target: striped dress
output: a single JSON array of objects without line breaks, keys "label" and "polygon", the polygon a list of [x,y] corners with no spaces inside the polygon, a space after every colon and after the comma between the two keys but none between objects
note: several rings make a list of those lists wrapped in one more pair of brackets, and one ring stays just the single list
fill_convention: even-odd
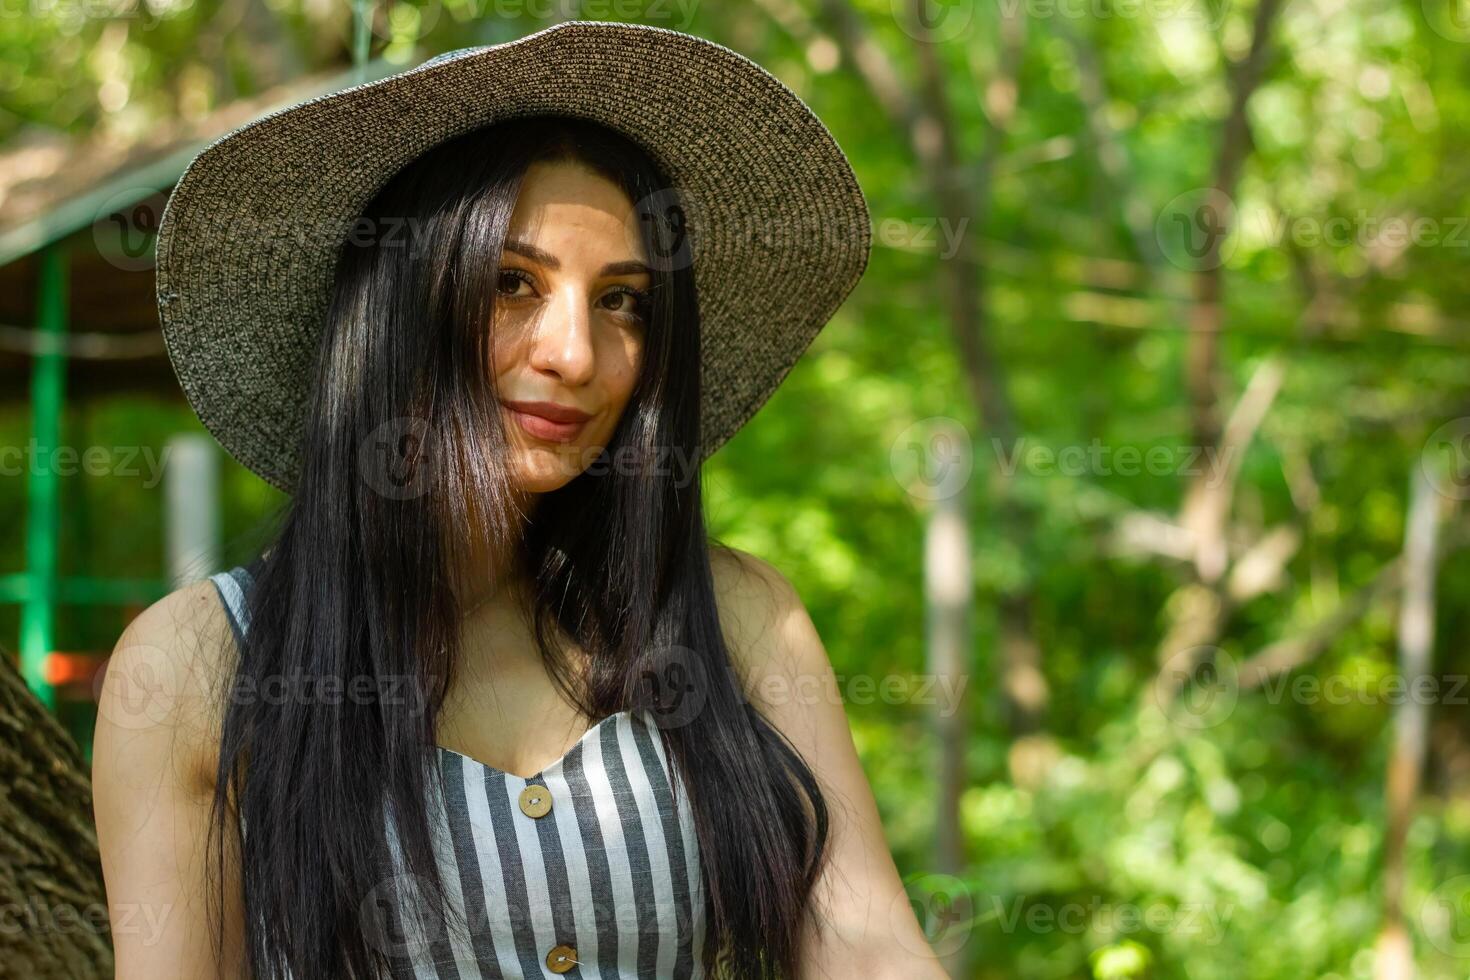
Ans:
[{"label": "striped dress", "polygon": [[[395,976],[420,980],[482,980],[561,976],[591,978],[703,978],[700,961],[705,932],[703,886],[697,842],[683,783],[678,784],[679,806],[675,807],[671,769],[652,716],[623,710],[599,721],[561,758],[529,778],[513,775],[442,747],[436,752],[443,780],[428,809],[436,825],[436,856],[453,905],[469,924],[468,931],[417,914],[414,883],[395,851],[392,857],[395,870],[363,904],[369,939],[389,956]],[[251,564],[212,575],[238,642],[247,628]]]}]

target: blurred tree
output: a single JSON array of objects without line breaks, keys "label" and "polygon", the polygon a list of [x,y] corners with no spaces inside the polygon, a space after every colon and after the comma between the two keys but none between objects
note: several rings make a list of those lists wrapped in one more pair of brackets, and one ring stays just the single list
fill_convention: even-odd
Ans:
[{"label": "blurred tree", "polygon": [[0,930],[0,976],[39,980],[83,980],[113,976],[107,907],[93,820],[89,777],[79,748],[24,684],[10,655],[0,656],[0,815],[0,908],[7,920]]}]

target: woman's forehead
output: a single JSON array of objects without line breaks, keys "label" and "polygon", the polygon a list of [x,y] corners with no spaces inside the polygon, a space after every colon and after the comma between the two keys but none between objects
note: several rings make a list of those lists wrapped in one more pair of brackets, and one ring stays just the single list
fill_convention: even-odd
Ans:
[{"label": "woman's forehead", "polygon": [[507,240],[531,246],[558,258],[566,257],[570,260],[595,253],[599,261],[642,261],[644,257],[638,218],[633,204],[617,185],[584,168],[570,165],[548,165],[545,169],[528,171],[509,224]]}]

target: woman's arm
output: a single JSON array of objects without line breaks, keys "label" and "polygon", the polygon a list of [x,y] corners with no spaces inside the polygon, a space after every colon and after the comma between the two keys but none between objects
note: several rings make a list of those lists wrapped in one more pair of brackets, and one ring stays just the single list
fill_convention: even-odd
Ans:
[{"label": "woman's arm", "polygon": [[225,834],[224,969],[215,963],[210,926],[212,895],[206,891],[206,843],[217,753],[213,678],[228,627],[212,583],[204,581],[179,590],[151,605],[122,633],[106,666],[94,737],[93,772],[94,809],[119,980],[155,980],[162,977],[243,977],[236,841],[233,834]]},{"label": "woman's arm", "polygon": [[857,754],[828,655],[801,600],[788,581],[768,563],[741,552],[737,562],[717,551],[713,559],[723,630],[751,698],[767,720],[790,740],[816,775],[829,807],[831,857],[815,889],[820,923],[805,938],[801,979],[860,976],[872,980],[941,980],[947,977],[912,911],[884,835],[876,803]]}]

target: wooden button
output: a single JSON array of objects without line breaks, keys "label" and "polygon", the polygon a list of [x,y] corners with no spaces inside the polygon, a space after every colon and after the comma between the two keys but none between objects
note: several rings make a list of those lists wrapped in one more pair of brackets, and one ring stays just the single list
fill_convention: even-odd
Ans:
[{"label": "wooden button", "polygon": [[[546,786],[539,784],[528,784],[521,792],[519,796],[519,805],[522,812],[533,818],[540,818],[550,811],[552,803],[549,790]],[[560,949],[565,947],[556,947]]]},{"label": "wooden button", "polygon": [[548,953],[546,959],[546,964],[551,971],[558,974],[566,973],[576,965],[576,951],[573,947],[566,945],[559,945],[552,948]]}]

